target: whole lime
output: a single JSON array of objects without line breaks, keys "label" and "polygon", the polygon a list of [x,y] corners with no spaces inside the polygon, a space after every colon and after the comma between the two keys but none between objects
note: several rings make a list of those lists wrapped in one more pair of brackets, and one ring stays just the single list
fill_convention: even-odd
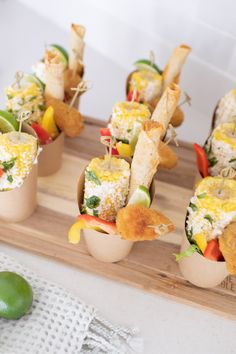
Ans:
[{"label": "whole lime", "polygon": [[28,312],[32,305],[33,299],[33,294],[32,289],[28,282],[24,278],[17,274],[12,272],[4,271],[0,273],[0,317],[7,319],[18,319],[24,315]]}]

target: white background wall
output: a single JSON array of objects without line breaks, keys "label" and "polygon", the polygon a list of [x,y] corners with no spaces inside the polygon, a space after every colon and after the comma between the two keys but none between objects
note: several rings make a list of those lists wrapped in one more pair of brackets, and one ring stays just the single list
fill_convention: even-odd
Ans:
[{"label": "white background wall", "polygon": [[236,29],[235,24],[236,2],[231,0],[117,0],[0,0],[0,41],[1,45],[0,66],[0,92],[1,106],[4,108],[3,87],[12,82],[15,71],[19,69],[29,71],[32,63],[42,56],[44,49],[44,45],[55,42],[68,47],[69,27],[71,22],[79,22],[87,27],[85,60],[86,66],[86,79],[93,82],[93,89],[82,98],[81,112],[106,121],[115,102],[124,99],[124,88],[127,75],[133,68],[132,63],[139,58],[146,57],[151,49],[155,51],[157,61],[160,66],[164,66],[173,48],[179,44],[186,43],[192,47],[193,51],[184,68],[181,79],[181,88],[188,92],[192,98],[192,108],[185,107],[186,120],[183,125],[178,131],[179,136],[182,140],[203,142],[207,136],[212,112],[217,101],[223,94],[235,86],[236,70]]}]

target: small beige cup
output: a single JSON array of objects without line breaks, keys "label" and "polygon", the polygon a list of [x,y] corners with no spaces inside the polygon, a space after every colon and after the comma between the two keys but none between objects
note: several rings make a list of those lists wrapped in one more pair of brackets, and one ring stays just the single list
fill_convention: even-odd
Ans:
[{"label": "small beige cup", "polygon": [[50,144],[44,145],[42,146],[42,150],[39,156],[38,161],[38,173],[39,177],[45,177],[51,175],[55,173],[60,169],[62,162],[62,157],[64,145],[64,134],[62,131],[59,136],[52,142]]},{"label": "small beige cup", "polygon": [[[38,165],[34,164],[31,171],[25,180],[21,187],[8,191],[4,191],[0,192],[0,201],[1,199],[0,208],[0,220],[7,222],[17,222],[22,221],[28,218],[35,211],[37,204],[37,187]],[[36,137],[34,130],[29,126],[27,124],[23,124],[22,131],[27,133]]]},{"label": "small beige cup", "polygon": [[[185,279],[195,285],[199,287],[206,288],[212,288],[220,284],[229,274],[226,267],[226,262],[214,261],[210,260],[196,252],[190,256],[183,258],[179,263],[180,270]],[[184,234],[181,246],[180,252],[185,251],[190,245],[186,234]]]},{"label": "small beige cup", "polygon": [[[84,229],[82,232],[89,253],[96,259],[103,262],[107,262],[112,263],[117,262],[125,258],[130,252],[134,244],[134,241],[125,240],[121,239],[120,235],[110,235],[103,233],[90,229]],[[77,197],[79,209],[80,213],[81,212],[83,201],[84,194],[85,172],[85,168],[80,177],[78,182]],[[153,182],[150,188],[151,200],[153,200],[155,193],[155,185]]]}]

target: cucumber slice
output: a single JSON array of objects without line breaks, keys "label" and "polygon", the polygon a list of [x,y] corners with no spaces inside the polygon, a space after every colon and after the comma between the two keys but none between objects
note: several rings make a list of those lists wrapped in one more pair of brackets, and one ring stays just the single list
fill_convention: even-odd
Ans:
[{"label": "cucumber slice", "polygon": [[0,132],[2,133],[6,133],[14,131],[18,131],[19,127],[19,124],[14,116],[14,115],[7,111],[4,111],[0,110]]},{"label": "cucumber slice", "polygon": [[146,70],[151,71],[155,73],[157,72],[157,73],[161,74],[162,72],[155,63],[151,63],[151,61],[147,59],[143,59],[136,61],[134,64],[137,70],[141,71],[142,70]]},{"label": "cucumber slice", "polygon": [[67,52],[64,48],[59,45],[55,44],[51,44],[50,47],[51,49],[59,54],[61,61],[67,65],[68,65],[69,57]]}]

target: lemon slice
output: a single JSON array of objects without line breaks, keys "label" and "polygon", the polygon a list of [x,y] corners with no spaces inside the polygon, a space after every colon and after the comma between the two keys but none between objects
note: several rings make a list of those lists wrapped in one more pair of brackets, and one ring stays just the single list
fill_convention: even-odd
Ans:
[{"label": "lemon slice", "polygon": [[19,125],[15,117],[9,112],[0,110],[0,132],[2,133],[6,133],[18,130],[19,126]]},{"label": "lemon slice", "polygon": [[26,74],[25,77],[25,81],[31,83],[35,83],[41,90],[42,91],[46,90],[45,89],[45,84],[34,74]]},{"label": "lemon slice", "polygon": [[151,61],[146,59],[143,59],[136,61],[134,64],[138,71],[144,70],[151,71],[155,73],[158,72],[160,75],[162,72],[155,63],[151,63]]},{"label": "lemon slice", "polygon": [[149,208],[151,203],[151,199],[149,191],[146,187],[141,185],[141,186],[138,187],[132,195],[128,203],[128,205],[132,204],[136,204],[141,205],[145,207]]}]

